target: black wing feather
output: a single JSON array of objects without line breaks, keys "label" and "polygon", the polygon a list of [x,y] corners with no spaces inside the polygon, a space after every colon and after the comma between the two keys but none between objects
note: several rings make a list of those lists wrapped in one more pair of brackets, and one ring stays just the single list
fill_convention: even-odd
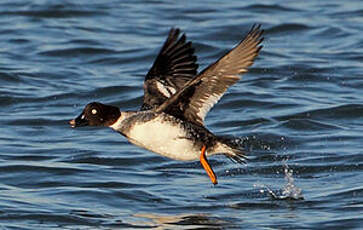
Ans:
[{"label": "black wing feather", "polygon": [[157,108],[154,110],[157,112],[165,112],[177,117],[179,117],[199,125],[204,125],[204,119],[208,112],[212,107],[223,95],[228,88],[241,78],[238,76],[248,71],[248,67],[252,65],[254,60],[263,46],[260,45],[263,40],[262,36],[263,32],[260,28],[260,26],[253,26],[252,28],[243,40],[235,47],[217,61],[210,65],[199,74],[188,82],[177,92]]},{"label": "black wing feather", "polygon": [[144,85],[144,98],[141,110],[145,110],[155,108],[162,104],[164,102],[172,95],[180,89],[197,74],[197,70],[198,66],[197,62],[197,58],[194,54],[194,50],[192,47],[192,43],[187,41],[185,34],[180,36],[180,30],[172,28],[169,33],[168,37],[160,51],[154,63],[145,78]]}]

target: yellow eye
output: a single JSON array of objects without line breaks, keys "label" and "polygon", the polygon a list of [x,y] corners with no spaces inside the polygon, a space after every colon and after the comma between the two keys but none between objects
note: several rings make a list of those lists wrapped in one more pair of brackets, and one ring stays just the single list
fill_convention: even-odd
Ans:
[{"label": "yellow eye", "polygon": [[96,109],[92,109],[92,111],[91,111],[93,115],[97,114],[97,110]]}]

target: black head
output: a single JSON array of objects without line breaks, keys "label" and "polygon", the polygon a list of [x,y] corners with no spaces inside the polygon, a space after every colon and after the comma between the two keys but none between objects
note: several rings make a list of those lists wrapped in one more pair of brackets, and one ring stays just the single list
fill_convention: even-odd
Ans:
[{"label": "black head", "polygon": [[76,118],[70,121],[69,123],[73,128],[83,126],[107,126],[111,125],[115,122],[117,121],[121,114],[119,109],[116,107],[109,105],[102,104],[97,102],[93,102],[86,105],[86,106],[81,114]]}]

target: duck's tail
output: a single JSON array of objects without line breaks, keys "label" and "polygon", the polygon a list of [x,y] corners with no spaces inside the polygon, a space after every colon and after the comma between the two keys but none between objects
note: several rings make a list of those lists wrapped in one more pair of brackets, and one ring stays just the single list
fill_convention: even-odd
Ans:
[{"label": "duck's tail", "polygon": [[243,149],[243,148],[231,139],[224,137],[217,137],[217,141],[213,149],[213,152],[223,154],[234,162],[242,164],[245,164],[247,160],[246,152]]}]

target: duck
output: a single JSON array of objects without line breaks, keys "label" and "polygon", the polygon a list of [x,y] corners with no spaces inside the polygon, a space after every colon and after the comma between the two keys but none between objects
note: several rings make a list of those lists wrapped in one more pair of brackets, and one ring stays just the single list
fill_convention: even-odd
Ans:
[{"label": "duck", "polygon": [[216,135],[206,128],[204,121],[206,116],[210,110],[221,98],[230,86],[237,82],[253,63],[262,48],[263,32],[260,25],[253,25],[243,39],[234,47],[217,60],[198,73],[197,58],[194,53],[194,49],[191,42],[187,40],[185,33],[181,34],[180,28],[171,28],[166,40],[145,78],[143,86],[144,93],[143,102],[139,109],[134,111],[121,111],[118,107],[97,102],[92,102],[86,105],[80,115],[68,122],[72,128],[86,126],[99,126],[108,127],[124,136],[130,143],[170,159],[184,161],[199,161],[214,185],[218,184],[217,176],[206,158],[220,153],[238,163],[246,163],[247,155],[243,148],[232,142],[225,137]]}]

